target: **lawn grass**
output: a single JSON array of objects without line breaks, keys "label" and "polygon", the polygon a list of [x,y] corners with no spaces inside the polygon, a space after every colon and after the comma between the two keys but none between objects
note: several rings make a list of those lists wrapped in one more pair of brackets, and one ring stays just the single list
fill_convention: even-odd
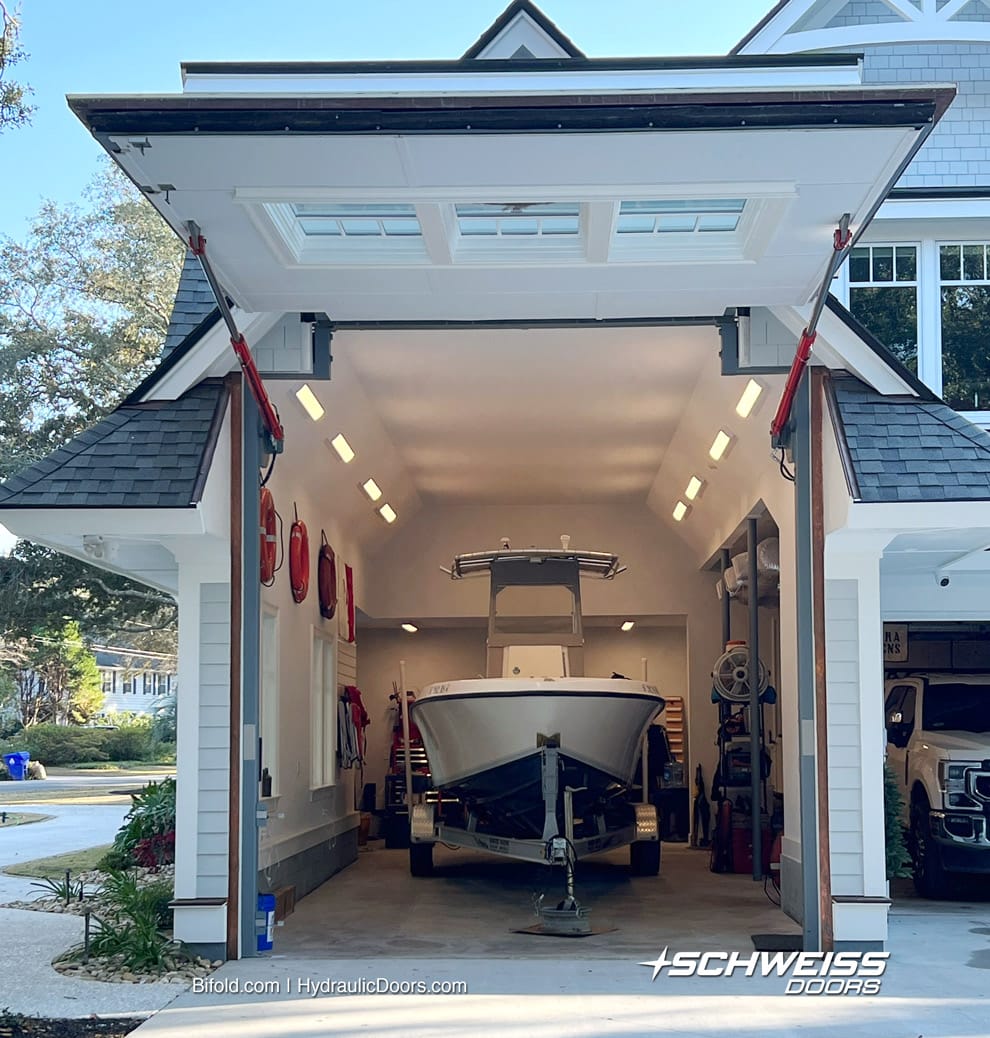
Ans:
[{"label": "lawn grass", "polygon": [[52,816],[42,814],[21,812],[16,813],[0,809],[0,827],[7,827],[33,823],[48,819]]},{"label": "lawn grass", "polygon": [[38,878],[52,877],[61,879],[68,868],[74,873],[93,870],[112,845],[107,844],[81,850],[66,852],[5,867],[2,871],[11,875]]}]

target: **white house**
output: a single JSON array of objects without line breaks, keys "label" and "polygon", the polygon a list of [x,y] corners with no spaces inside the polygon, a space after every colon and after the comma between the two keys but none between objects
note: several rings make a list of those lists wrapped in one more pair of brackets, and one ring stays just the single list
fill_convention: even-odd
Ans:
[{"label": "white house", "polygon": [[[268,455],[257,404],[196,258],[187,261],[162,364],[103,424],[0,488],[0,520],[14,532],[84,558],[88,537],[103,537],[102,565],[176,594],[180,608],[176,936],[229,956],[252,954],[258,881],[306,893],[357,858],[356,774],[336,766],[337,688],[358,683],[374,720],[367,773],[380,780],[391,687],[402,656],[412,685],[475,673],[483,659],[484,596],[441,573],[453,554],[500,543],[551,544],[565,531],[574,545],[619,552],[629,572],[587,591],[588,666],[630,673],[643,656],[666,693],[685,696],[688,770],[714,767],[711,670],[726,637],[756,632],[780,696],[768,729],[783,806],[783,908],[803,923],[806,947],[881,948],[888,934],[882,799],[882,624],[988,620],[984,584],[990,541],[990,437],[982,430],[985,366],[959,373],[949,363],[967,355],[951,288],[990,285],[985,259],[990,181],[976,72],[990,43],[983,1],[782,2],[727,58],[588,59],[527,0],[517,0],[460,60],[434,62],[185,64],[176,96],[71,97],[71,108],[183,239],[206,237],[206,251],[284,427],[284,451]],[[314,588],[297,604],[284,569],[269,587],[259,583],[258,493],[263,480],[287,527],[296,513],[308,526],[314,556],[322,532],[336,553],[342,605],[333,621],[321,618]],[[780,539],[779,597],[748,612],[715,594],[724,560],[770,534]],[[787,378],[808,322],[815,329],[809,368]],[[789,449],[772,453],[768,424],[784,394],[780,436]],[[817,308],[848,251],[834,299]],[[751,381],[761,390],[755,406],[739,406]],[[617,630],[623,619],[639,621],[634,641]],[[937,397],[949,384],[963,417]],[[910,341],[910,296],[917,310],[916,349]],[[896,354],[876,338],[897,327]],[[873,336],[842,305],[875,324]]]}]

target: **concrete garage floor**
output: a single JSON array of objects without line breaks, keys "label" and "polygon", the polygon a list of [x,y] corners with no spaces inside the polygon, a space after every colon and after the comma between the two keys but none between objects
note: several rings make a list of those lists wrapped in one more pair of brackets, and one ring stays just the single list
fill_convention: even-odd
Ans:
[{"label": "concrete garage floor", "polygon": [[586,860],[579,865],[576,893],[579,901],[591,911],[592,927],[616,930],[583,938],[559,938],[512,933],[535,923],[534,900],[543,892],[548,906],[554,906],[563,894],[563,871],[439,845],[434,852],[436,875],[426,879],[409,875],[407,851],[388,849],[378,840],[361,849],[358,861],[299,902],[293,915],[276,931],[275,953],[297,958],[379,959],[383,956],[442,959],[462,957],[493,958],[590,959],[652,957],[666,944],[673,949],[752,952],[752,933],[800,933],[798,926],[768,900],[762,885],[743,875],[715,875],[708,870],[709,853],[680,844],[665,843],[660,877],[630,877],[627,848]]}]

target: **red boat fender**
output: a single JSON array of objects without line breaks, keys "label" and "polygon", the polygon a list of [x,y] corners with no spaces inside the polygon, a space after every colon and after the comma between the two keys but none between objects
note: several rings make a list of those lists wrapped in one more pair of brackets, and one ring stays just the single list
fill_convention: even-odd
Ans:
[{"label": "red boat fender", "polygon": [[363,761],[365,754],[366,742],[365,729],[371,722],[371,718],[364,706],[360,690],[357,686],[349,685],[344,688],[350,705],[352,719],[357,735],[357,747],[360,759]]},{"label": "red boat fender", "polygon": [[301,603],[307,597],[309,585],[309,559],[308,534],[305,524],[298,518],[298,514],[294,504],[295,518],[290,530],[289,561],[290,583],[293,600],[297,603]]},{"label": "red boat fender", "polygon": [[318,590],[320,614],[325,619],[334,619],[338,600],[336,561],[335,554],[327,539],[325,531],[321,530],[321,545],[318,555]]},{"label": "red boat fender", "polygon": [[271,493],[266,487],[262,487],[260,494],[260,522],[259,526],[260,542],[260,576],[262,584],[269,586],[273,585],[276,566],[277,541],[276,532],[276,512],[273,498]]},{"label": "red boat fender", "polygon": [[355,620],[355,608],[353,582],[353,570],[351,566],[345,564],[345,585],[347,616],[347,642],[353,643],[356,637]]}]

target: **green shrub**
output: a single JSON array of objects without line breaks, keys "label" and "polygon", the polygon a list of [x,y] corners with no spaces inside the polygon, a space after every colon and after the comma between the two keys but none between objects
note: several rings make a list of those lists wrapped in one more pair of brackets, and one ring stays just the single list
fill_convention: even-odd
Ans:
[{"label": "green shrub", "polygon": [[134,864],[133,851],[141,841],[157,836],[162,836],[175,830],[176,807],[175,802],[175,781],[170,777],[159,783],[151,782],[140,791],[132,795],[132,806],[114,840],[113,850],[127,856],[128,864]]},{"label": "green shrub", "polygon": [[169,905],[173,895],[171,883],[163,881],[141,886],[132,872],[110,872],[102,887],[101,894],[106,903],[102,912],[97,915],[90,943],[91,952],[97,955],[119,957],[129,969],[137,971],[161,971],[173,968],[182,954],[176,943],[163,932],[170,926],[172,912]]},{"label": "green shrub", "polygon": [[107,732],[101,729],[43,723],[25,728],[7,742],[12,750],[25,750],[30,753],[31,759],[53,766],[82,762],[107,760],[104,745]]},{"label": "green shrub", "polygon": [[175,743],[177,736],[177,696],[173,693],[162,699],[156,704],[153,715],[152,728],[152,744]]},{"label": "green shrub", "polygon": [[911,858],[907,849],[902,818],[904,801],[896,779],[891,770],[889,764],[884,762],[884,805],[886,872],[887,879],[911,876]]},{"label": "green shrub", "polygon": [[130,853],[113,847],[95,864],[97,869],[104,872],[110,872],[123,870],[133,866],[134,862]]},{"label": "green shrub", "polygon": [[125,761],[152,759],[152,723],[150,718],[140,717],[122,719],[115,729],[106,731],[103,746],[107,761]]}]

